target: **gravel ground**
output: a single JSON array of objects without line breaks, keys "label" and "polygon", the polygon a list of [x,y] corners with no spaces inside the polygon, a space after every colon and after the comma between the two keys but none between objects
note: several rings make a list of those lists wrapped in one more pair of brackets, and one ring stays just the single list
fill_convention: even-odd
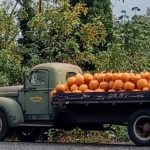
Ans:
[{"label": "gravel ground", "polygon": [[107,145],[101,144],[97,145],[93,144],[62,144],[57,144],[41,143],[29,143],[13,142],[0,142],[0,150],[150,150],[150,147],[137,147],[133,145]]}]

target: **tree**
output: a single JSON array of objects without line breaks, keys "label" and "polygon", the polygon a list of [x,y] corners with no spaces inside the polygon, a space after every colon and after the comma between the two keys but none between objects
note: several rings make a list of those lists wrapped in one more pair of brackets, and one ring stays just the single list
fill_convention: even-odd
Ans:
[{"label": "tree", "polygon": [[[37,11],[39,7],[37,7],[38,3],[34,3],[32,6],[32,10],[37,13],[28,20],[25,33],[29,38],[27,39],[32,39],[31,42],[27,42],[23,45],[30,51],[28,52],[26,51],[22,54],[24,58],[23,61],[23,65],[28,64],[34,55],[40,60],[45,61],[58,61],[63,62],[78,63],[78,56],[84,56],[78,54],[83,53],[91,53],[92,57],[90,58],[95,58],[95,47],[101,44],[105,43],[107,34],[105,26],[100,20],[96,18],[87,23],[82,22],[81,16],[86,16],[88,12],[88,8],[83,4],[77,4],[73,7],[66,1],[61,1],[61,0],[57,2],[57,5],[50,6],[52,5],[46,6],[42,2],[42,8],[41,12]],[[19,11],[19,15],[22,14],[26,14]],[[29,16],[27,14],[26,18]],[[27,30],[28,27],[28,32]],[[82,65],[85,66],[87,65]],[[95,67],[90,67],[93,68]]]},{"label": "tree", "polygon": [[32,39],[31,38],[28,33],[30,32],[30,28],[28,27],[28,23],[32,18],[35,14],[34,15],[34,11],[31,4],[32,4],[32,0],[16,0],[20,5],[21,7],[17,13],[17,18],[19,22],[20,29],[22,37],[21,36],[18,40],[19,45],[20,43],[20,47],[24,47],[27,49],[22,48],[23,50],[21,52],[22,57],[21,64],[23,65],[27,65],[29,61],[31,61],[32,56],[31,55],[31,51],[32,51],[29,45],[33,43]]},{"label": "tree", "polygon": [[135,16],[136,15],[138,14],[136,13],[140,11],[140,8],[136,7],[133,7],[131,10],[135,12]]},{"label": "tree", "polygon": [[107,46],[111,41],[112,43],[112,28],[113,24],[112,19],[113,21],[112,16],[111,1],[109,0],[87,0],[89,1],[85,0],[71,0],[71,4],[75,5],[76,4],[79,2],[81,3],[85,3],[88,8],[88,12],[86,16],[82,16],[81,20],[84,24],[92,22],[94,20],[96,20],[98,23],[99,21],[103,23],[106,29],[107,33],[106,42],[104,43],[100,43],[100,45],[95,47],[95,49],[97,49],[96,53],[97,52],[101,50],[107,50],[108,46]]},{"label": "tree", "polygon": [[14,17],[12,11],[9,11],[11,6],[10,0],[8,0],[3,3],[3,6],[0,6],[0,18],[1,22],[0,29],[0,85],[13,84],[18,82],[20,78],[19,79],[19,74],[21,71],[21,64],[20,66],[21,57],[19,53],[19,47],[18,47],[16,42],[16,38],[19,32],[19,29]]},{"label": "tree", "polygon": [[145,69],[148,70],[149,70],[149,58],[148,60],[150,53],[150,46],[149,42],[150,38],[150,21],[149,17],[141,16],[134,16],[131,21],[126,22],[128,23],[122,24],[120,23],[118,28],[116,28],[114,32],[115,38],[114,44],[115,43],[122,43],[121,49],[124,49],[125,52],[124,55],[127,55],[127,59],[129,63],[128,66],[130,66],[130,68],[137,71],[141,71]]},{"label": "tree", "polygon": [[129,17],[126,13],[126,10],[122,10],[121,12],[122,14],[123,15],[119,16],[118,20],[122,20],[123,23],[126,23],[126,19],[129,19]]}]

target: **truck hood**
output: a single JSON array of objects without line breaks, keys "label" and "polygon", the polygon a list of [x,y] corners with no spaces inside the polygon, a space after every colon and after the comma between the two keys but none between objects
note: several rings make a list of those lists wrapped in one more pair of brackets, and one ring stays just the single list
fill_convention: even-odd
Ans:
[{"label": "truck hood", "polygon": [[22,89],[23,89],[23,85],[19,85],[17,86],[10,86],[4,87],[0,87],[0,97],[4,96],[7,97],[13,96],[17,96],[19,91]]}]

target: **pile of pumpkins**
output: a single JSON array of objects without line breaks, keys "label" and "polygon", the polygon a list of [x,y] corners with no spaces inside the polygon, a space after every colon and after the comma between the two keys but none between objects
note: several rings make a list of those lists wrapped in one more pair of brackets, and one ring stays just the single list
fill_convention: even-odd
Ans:
[{"label": "pile of pumpkins", "polygon": [[132,73],[126,73],[128,72],[122,73],[113,73],[109,72],[105,73],[101,72],[103,73],[96,73],[93,75],[89,73],[82,74],[78,74],[74,76],[68,78],[66,84],[61,84],[57,85],[54,91],[52,91],[52,95],[58,93],[76,93],[95,92],[114,92],[133,91],[150,91],[150,72],[142,72],[138,74]]}]

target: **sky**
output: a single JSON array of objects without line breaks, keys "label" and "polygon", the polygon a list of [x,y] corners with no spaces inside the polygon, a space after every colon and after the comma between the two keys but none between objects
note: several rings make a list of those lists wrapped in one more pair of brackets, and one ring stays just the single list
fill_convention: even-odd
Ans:
[{"label": "sky", "polygon": [[132,8],[136,6],[137,7],[141,9],[140,13],[139,11],[138,14],[139,15],[145,15],[146,13],[147,7],[149,7],[150,9],[150,0],[125,0],[124,4],[122,1],[123,0],[118,1],[120,0],[111,0],[113,7],[112,5],[113,14],[118,18],[121,14],[121,10],[126,10],[128,16],[129,14],[130,18],[134,15],[134,12],[131,11]]}]

